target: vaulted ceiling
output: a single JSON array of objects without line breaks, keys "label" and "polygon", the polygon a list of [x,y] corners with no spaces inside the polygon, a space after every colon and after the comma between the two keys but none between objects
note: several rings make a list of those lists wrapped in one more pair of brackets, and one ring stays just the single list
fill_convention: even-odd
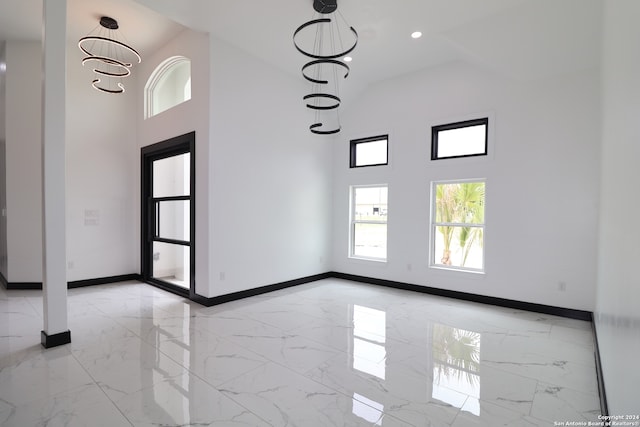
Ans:
[{"label": "vaulted ceiling", "polygon": [[[528,80],[599,66],[600,56],[602,0],[404,0],[393,2],[386,0],[338,0],[338,10],[360,34],[359,45],[353,53],[352,72],[349,79],[359,85],[365,85],[450,61],[465,61],[486,67],[513,79]],[[312,0],[179,0],[68,0],[69,17],[68,34],[70,39],[76,40],[93,29],[101,15],[108,15],[117,19],[127,40],[144,54],[152,51],[186,27],[210,33],[265,62],[297,76],[305,59],[293,47],[292,34],[295,29],[313,16]],[[41,35],[42,0],[3,0],[0,4],[0,39],[17,39],[38,40]],[[409,36],[415,30],[425,34],[416,41]]]}]

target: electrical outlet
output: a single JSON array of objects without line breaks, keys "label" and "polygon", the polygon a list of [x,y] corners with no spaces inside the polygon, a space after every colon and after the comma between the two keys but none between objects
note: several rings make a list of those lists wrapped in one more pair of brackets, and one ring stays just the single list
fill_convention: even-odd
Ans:
[{"label": "electrical outlet", "polygon": [[407,265],[407,271],[412,271],[412,265],[413,264],[409,263]]},{"label": "electrical outlet", "polygon": [[220,272],[219,275],[220,281],[224,281],[226,277],[226,276],[225,272]]},{"label": "electrical outlet", "polygon": [[559,282],[558,283],[558,290],[565,293],[567,286],[566,282],[562,281],[561,281]]}]

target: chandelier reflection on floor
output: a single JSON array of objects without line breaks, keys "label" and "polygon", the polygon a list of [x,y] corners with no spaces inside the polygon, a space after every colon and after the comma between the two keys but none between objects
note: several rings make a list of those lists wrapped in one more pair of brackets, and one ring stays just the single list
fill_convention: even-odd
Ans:
[{"label": "chandelier reflection on floor", "polygon": [[[315,11],[313,19],[303,24],[294,31],[293,40],[296,49],[311,60],[302,67],[302,76],[311,83],[311,93],[303,97],[306,107],[315,111],[315,122],[309,127],[312,133],[325,135],[338,133],[341,129],[338,113],[338,108],[341,103],[339,91],[339,74],[345,79],[349,74],[350,68],[344,61],[345,57],[356,48],[358,40],[358,35],[355,29],[348,24],[340,12],[337,12],[337,0],[314,0],[313,7]],[[347,42],[346,47],[343,43],[343,33]]]},{"label": "chandelier reflection on floor", "polygon": [[119,32],[119,26],[117,20],[103,15],[98,24],[88,36],[81,38],[78,43],[80,50],[87,56],[82,59],[82,65],[89,64],[94,66],[93,71],[96,75],[91,85],[98,91],[115,94],[126,91],[121,80],[130,75],[133,64],[142,62],[138,52],[127,44],[118,40]]}]

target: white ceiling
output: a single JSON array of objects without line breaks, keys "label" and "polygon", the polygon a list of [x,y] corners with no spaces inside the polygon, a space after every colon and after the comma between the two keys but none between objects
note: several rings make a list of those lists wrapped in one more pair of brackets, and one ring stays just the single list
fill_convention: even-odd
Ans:
[{"label": "white ceiling", "polygon": [[[353,53],[352,72],[348,80],[360,86],[451,61],[467,61],[493,70],[513,79],[528,80],[599,66],[600,58],[602,0],[338,0],[338,9],[346,19],[360,34],[359,45]],[[313,17],[312,0],[68,0],[69,17],[68,30],[69,38],[75,40],[87,34],[95,27],[100,16],[107,15],[117,19],[127,40],[143,54],[151,52],[183,29],[178,23],[197,30],[209,32],[235,46],[293,75],[299,75],[305,59],[293,46],[292,33],[299,26]],[[41,0],[1,0],[0,5],[0,39],[40,39]],[[410,32],[421,30],[425,36],[417,40],[411,39]]]}]

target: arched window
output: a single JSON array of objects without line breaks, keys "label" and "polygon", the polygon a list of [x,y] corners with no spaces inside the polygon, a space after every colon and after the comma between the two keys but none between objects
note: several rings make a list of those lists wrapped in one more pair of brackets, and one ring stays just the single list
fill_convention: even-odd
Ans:
[{"label": "arched window", "polygon": [[173,56],[162,62],[154,71],[149,78],[145,86],[145,119],[151,117],[175,106],[191,99],[191,62],[188,58],[181,56]]}]

